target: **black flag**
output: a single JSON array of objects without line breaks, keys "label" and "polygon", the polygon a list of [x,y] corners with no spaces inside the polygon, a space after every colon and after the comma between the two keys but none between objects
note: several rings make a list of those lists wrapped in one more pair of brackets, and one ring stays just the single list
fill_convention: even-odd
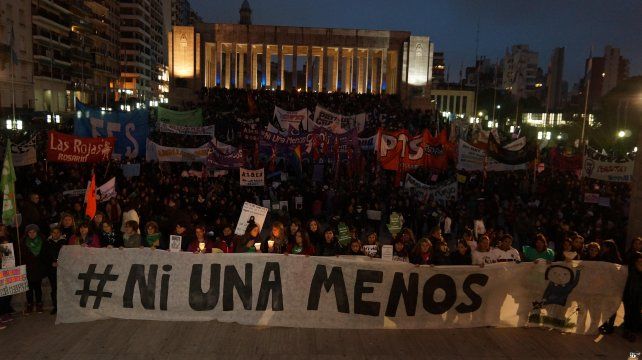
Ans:
[{"label": "black flag", "polygon": [[502,146],[491,132],[489,135],[488,146],[488,155],[499,162],[504,164],[515,165],[522,164],[534,160],[536,156],[536,144],[527,142],[520,150],[509,150],[502,147]]}]

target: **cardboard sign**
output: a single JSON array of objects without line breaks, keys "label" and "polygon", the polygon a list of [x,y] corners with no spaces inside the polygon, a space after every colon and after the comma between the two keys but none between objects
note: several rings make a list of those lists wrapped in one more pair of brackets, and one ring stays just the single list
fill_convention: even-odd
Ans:
[{"label": "cardboard sign", "polygon": [[484,220],[475,220],[474,223],[474,227],[475,235],[477,236],[485,234],[486,231],[484,222],[482,221]]},{"label": "cardboard sign", "polygon": [[259,228],[259,232],[261,230],[265,221],[269,209],[248,202],[244,202],[241,214],[235,230],[235,234],[240,236],[244,234],[249,223],[253,222],[257,224]]},{"label": "cardboard sign", "polygon": [[262,200],[262,206],[266,208],[270,209],[270,200]]},{"label": "cardboard sign", "polygon": [[280,210],[287,212],[289,209],[289,205],[288,201],[281,201],[279,202],[280,206]]},{"label": "cardboard sign", "polygon": [[170,235],[170,244],[169,248],[170,252],[180,252],[181,250],[182,240],[182,236],[176,235]]},{"label": "cardboard sign", "polygon": [[381,219],[381,211],[377,210],[367,210],[366,215],[367,213],[367,218],[370,220],[380,221]]},{"label": "cardboard sign", "polygon": [[598,202],[597,202],[599,206],[608,207],[610,207],[610,198],[608,197],[599,197]]},{"label": "cardboard sign", "polygon": [[295,209],[298,210],[302,210],[303,206],[303,197],[299,196],[295,197]]},{"label": "cardboard sign", "polygon": [[338,237],[338,241],[343,247],[347,246],[351,239],[351,237],[348,226],[344,223],[342,221],[338,226],[338,230],[339,234]]},{"label": "cardboard sign", "polygon": [[265,186],[265,182],[264,169],[251,170],[240,168],[240,186]]},{"label": "cardboard sign", "polygon": [[368,256],[375,257],[377,256],[378,248],[378,246],[376,245],[363,245],[362,247],[362,251]]},{"label": "cardboard sign", "polygon": [[393,245],[383,245],[381,251],[381,258],[382,260],[391,261],[393,260]]},{"label": "cardboard sign", "polygon": [[390,232],[393,236],[396,236],[401,230],[402,224],[401,215],[396,212],[393,212],[390,216],[390,221],[388,225],[387,223],[387,227]]},{"label": "cardboard sign", "polygon": [[26,265],[20,265],[22,266],[3,269],[0,270],[0,297],[17,294],[25,292],[29,290],[26,269]]},{"label": "cardboard sign", "polygon": [[1,267],[3,269],[16,267],[14,248],[12,243],[8,243],[6,244],[0,244],[0,252],[2,256],[2,260]]}]

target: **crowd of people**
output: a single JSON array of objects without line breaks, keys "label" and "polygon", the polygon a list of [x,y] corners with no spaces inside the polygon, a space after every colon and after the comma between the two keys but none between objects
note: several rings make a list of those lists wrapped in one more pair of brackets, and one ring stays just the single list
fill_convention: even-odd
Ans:
[{"label": "crowd of people", "polygon": [[[576,260],[601,261],[629,265],[630,273],[624,297],[627,312],[624,327],[629,338],[640,329],[640,308],[642,304],[642,238],[635,238],[627,248],[626,228],[630,188],[628,184],[601,182],[578,178],[576,174],[546,170],[538,173],[531,170],[489,173],[456,171],[454,167],[436,177],[425,169],[417,169],[412,176],[431,185],[448,178],[458,178],[458,196],[444,203],[396,184],[397,174],[380,169],[373,154],[365,154],[366,165],[348,176],[332,177],[333,166],[326,166],[324,180],[313,180],[314,163],[303,163],[300,174],[291,174],[286,181],[281,178],[267,179],[265,187],[240,187],[236,170],[220,177],[190,176],[203,170],[200,164],[141,162],[140,176],[126,178],[118,162],[97,165],[39,163],[17,170],[18,208],[21,214],[20,243],[15,237],[15,229],[0,226],[0,243],[13,243],[20,254],[20,263],[26,265],[29,283],[24,313],[44,312],[41,280],[48,278],[52,288],[52,313],[56,312],[56,273],[58,253],[63,245],[78,245],[86,247],[169,249],[170,234],[182,236],[181,250],[196,253],[227,253],[254,252],[314,256],[362,256],[381,257],[382,245],[393,245],[393,260],[420,265],[485,265],[498,262],[567,261]],[[275,105],[291,110],[307,107],[311,109],[318,103],[336,112],[347,114],[363,112],[393,115],[373,126],[415,129],[443,127],[442,120],[430,113],[405,109],[397,97],[389,96],[261,91],[249,93],[243,90],[204,89],[201,98],[207,124],[216,123],[218,128],[233,118],[257,117],[265,124],[271,121]],[[117,196],[99,203],[99,210],[92,219],[86,218],[83,196],[63,195],[64,191],[85,188],[92,172],[103,181],[117,177]],[[261,203],[265,200],[288,203],[287,210],[272,210],[262,229],[250,223],[242,236],[234,233],[243,202]],[[11,296],[0,299],[0,328],[12,322]],[[590,191],[610,198],[609,207],[583,203],[583,194]],[[400,214],[404,224],[399,232],[391,233],[385,225],[392,213]],[[156,134],[167,138],[167,143],[196,140],[178,135]],[[350,240],[338,241],[339,224],[349,227]],[[613,331],[612,322],[600,328],[605,334]],[[368,217],[368,210],[379,212],[379,218]],[[483,232],[474,225],[484,223]]]}]

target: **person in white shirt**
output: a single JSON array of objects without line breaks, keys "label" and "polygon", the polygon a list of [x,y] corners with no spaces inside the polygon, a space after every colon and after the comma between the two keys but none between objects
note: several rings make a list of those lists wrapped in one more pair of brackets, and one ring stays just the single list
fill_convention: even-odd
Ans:
[{"label": "person in white shirt", "polygon": [[491,264],[496,262],[495,254],[490,251],[490,240],[488,236],[482,235],[479,239],[477,244],[477,248],[472,252],[472,265],[478,265],[483,266],[486,264]]},{"label": "person in white shirt", "polygon": [[511,246],[513,241],[512,236],[508,234],[504,234],[500,239],[497,247],[491,250],[494,255],[496,262],[520,262],[521,260],[519,252]]}]

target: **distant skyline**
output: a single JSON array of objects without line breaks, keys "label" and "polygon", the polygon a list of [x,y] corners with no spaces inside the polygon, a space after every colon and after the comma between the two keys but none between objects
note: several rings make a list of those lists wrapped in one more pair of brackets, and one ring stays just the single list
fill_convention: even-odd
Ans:
[{"label": "distant skyline", "polygon": [[[503,57],[505,50],[516,44],[525,44],[538,53],[539,66],[546,71],[554,47],[566,47],[564,78],[569,84],[569,90],[584,74],[584,63],[593,45],[593,56],[602,56],[606,45],[620,48],[623,56],[630,60],[630,76],[642,75],[642,43],[639,38],[642,31],[642,1],[638,0],[537,0],[488,0],[484,1],[462,0],[433,1],[427,0],[408,0],[395,2],[384,0],[357,1],[351,0],[297,1],[289,0],[250,0],[253,24],[340,28],[354,28],[384,30],[407,30],[416,35],[428,35],[435,44],[435,51],[444,52],[451,82],[458,82],[460,66],[474,66],[477,26],[479,21],[479,56],[485,56],[494,61]],[[241,0],[212,1],[208,0],[190,0],[192,6],[205,21],[215,23],[238,23]]]}]

